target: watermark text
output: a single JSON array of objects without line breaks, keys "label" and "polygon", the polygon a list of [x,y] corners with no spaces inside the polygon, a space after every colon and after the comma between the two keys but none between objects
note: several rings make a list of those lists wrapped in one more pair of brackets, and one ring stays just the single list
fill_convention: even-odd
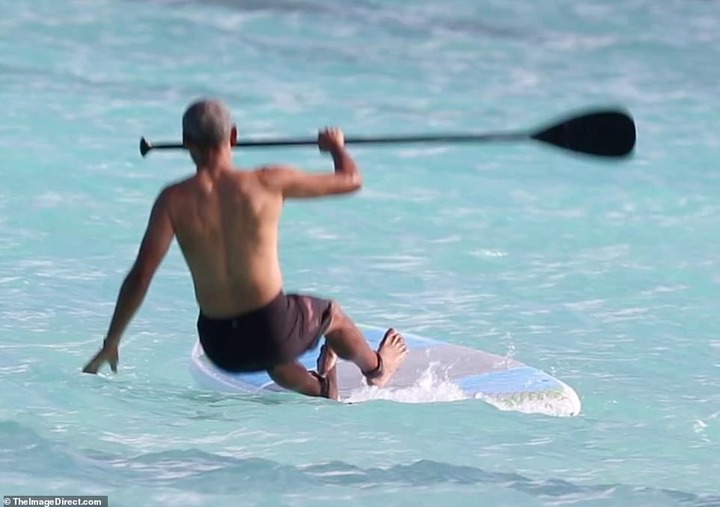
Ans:
[{"label": "watermark text", "polygon": [[3,497],[3,506],[6,507],[108,507],[108,496],[19,496],[7,495]]}]

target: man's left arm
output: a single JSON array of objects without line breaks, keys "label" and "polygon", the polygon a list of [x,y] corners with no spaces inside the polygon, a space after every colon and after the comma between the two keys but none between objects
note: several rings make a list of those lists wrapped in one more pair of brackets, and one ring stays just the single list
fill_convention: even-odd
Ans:
[{"label": "man's left arm", "polygon": [[[153,206],[144,236],[140,245],[136,259],[131,269],[125,278],[120,290],[110,325],[102,349],[83,371],[90,373],[95,373],[101,364],[106,360],[110,361],[112,369],[116,372],[117,348],[125,330],[144,300],[153,277],[169,248],[174,237],[174,231],[169,210],[169,190],[165,189],[160,193]],[[105,357],[109,353],[112,357]]]}]

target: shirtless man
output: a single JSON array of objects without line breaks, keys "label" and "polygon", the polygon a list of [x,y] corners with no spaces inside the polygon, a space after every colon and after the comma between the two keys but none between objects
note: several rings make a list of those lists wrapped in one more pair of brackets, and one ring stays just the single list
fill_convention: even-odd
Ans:
[{"label": "shirtless man", "polygon": [[[286,166],[269,166],[249,171],[236,170],[233,166],[232,149],[237,140],[237,131],[226,106],[217,100],[199,100],[188,107],[183,117],[183,141],[196,166],[196,175],[161,190],[153,206],[147,227],[134,264],[123,282],[112,319],[101,349],[82,370],[94,374],[106,362],[117,373],[118,349],[122,335],[143,301],[155,273],[175,236],[192,276],[199,313],[197,328],[200,341],[208,358],[221,369],[231,372],[266,371],[278,385],[302,394],[337,399],[336,364],[338,356],[355,363],[370,385],[382,387],[388,382],[407,354],[407,348],[401,335],[391,328],[386,333],[377,351],[372,350],[362,334],[336,302],[308,295],[285,293],[278,255],[278,228],[284,201],[288,198],[309,198],[352,193],[362,188],[361,174],[345,147],[341,130],[331,129],[320,132],[318,139],[319,150],[330,153],[334,161],[335,173],[310,173]],[[317,360],[317,371],[308,371],[297,361],[300,355],[317,347],[323,334],[326,338]]]}]

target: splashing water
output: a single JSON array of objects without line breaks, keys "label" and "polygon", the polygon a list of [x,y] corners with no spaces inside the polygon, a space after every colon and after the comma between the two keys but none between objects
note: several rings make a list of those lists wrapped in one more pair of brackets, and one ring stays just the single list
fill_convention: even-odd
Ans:
[{"label": "splashing water", "polygon": [[406,403],[448,402],[469,399],[468,395],[461,389],[437,371],[437,365],[432,363],[422,374],[416,383],[410,387],[385,388],[380,389],[372,386],[367,386],[351,391],[347,397],[341,401],[349,403],[357,403],[375,400],[387,400]]}]

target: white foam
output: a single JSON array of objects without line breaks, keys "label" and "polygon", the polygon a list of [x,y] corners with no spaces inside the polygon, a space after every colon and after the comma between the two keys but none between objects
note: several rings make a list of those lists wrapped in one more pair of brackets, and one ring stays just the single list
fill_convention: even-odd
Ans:
[{"label": "white foam", "polygon": [[470,255],[477,257],[489,257],[494,258],[505,257],[508,255],[506,252],[499,250],[483,249],[478,250],[474,250],[469,252]]},{"label": "white foam", "polygon": [[340,401],[348,403],[359,403],[374,400],[387,400],[404,403],[414,403],[447,402],[468,399],[468,397],[458,386],[436,374],[432,366],[425,370],[415,385],[403,388],[380,388],[368,386],[351,391],[349,395]]}]

